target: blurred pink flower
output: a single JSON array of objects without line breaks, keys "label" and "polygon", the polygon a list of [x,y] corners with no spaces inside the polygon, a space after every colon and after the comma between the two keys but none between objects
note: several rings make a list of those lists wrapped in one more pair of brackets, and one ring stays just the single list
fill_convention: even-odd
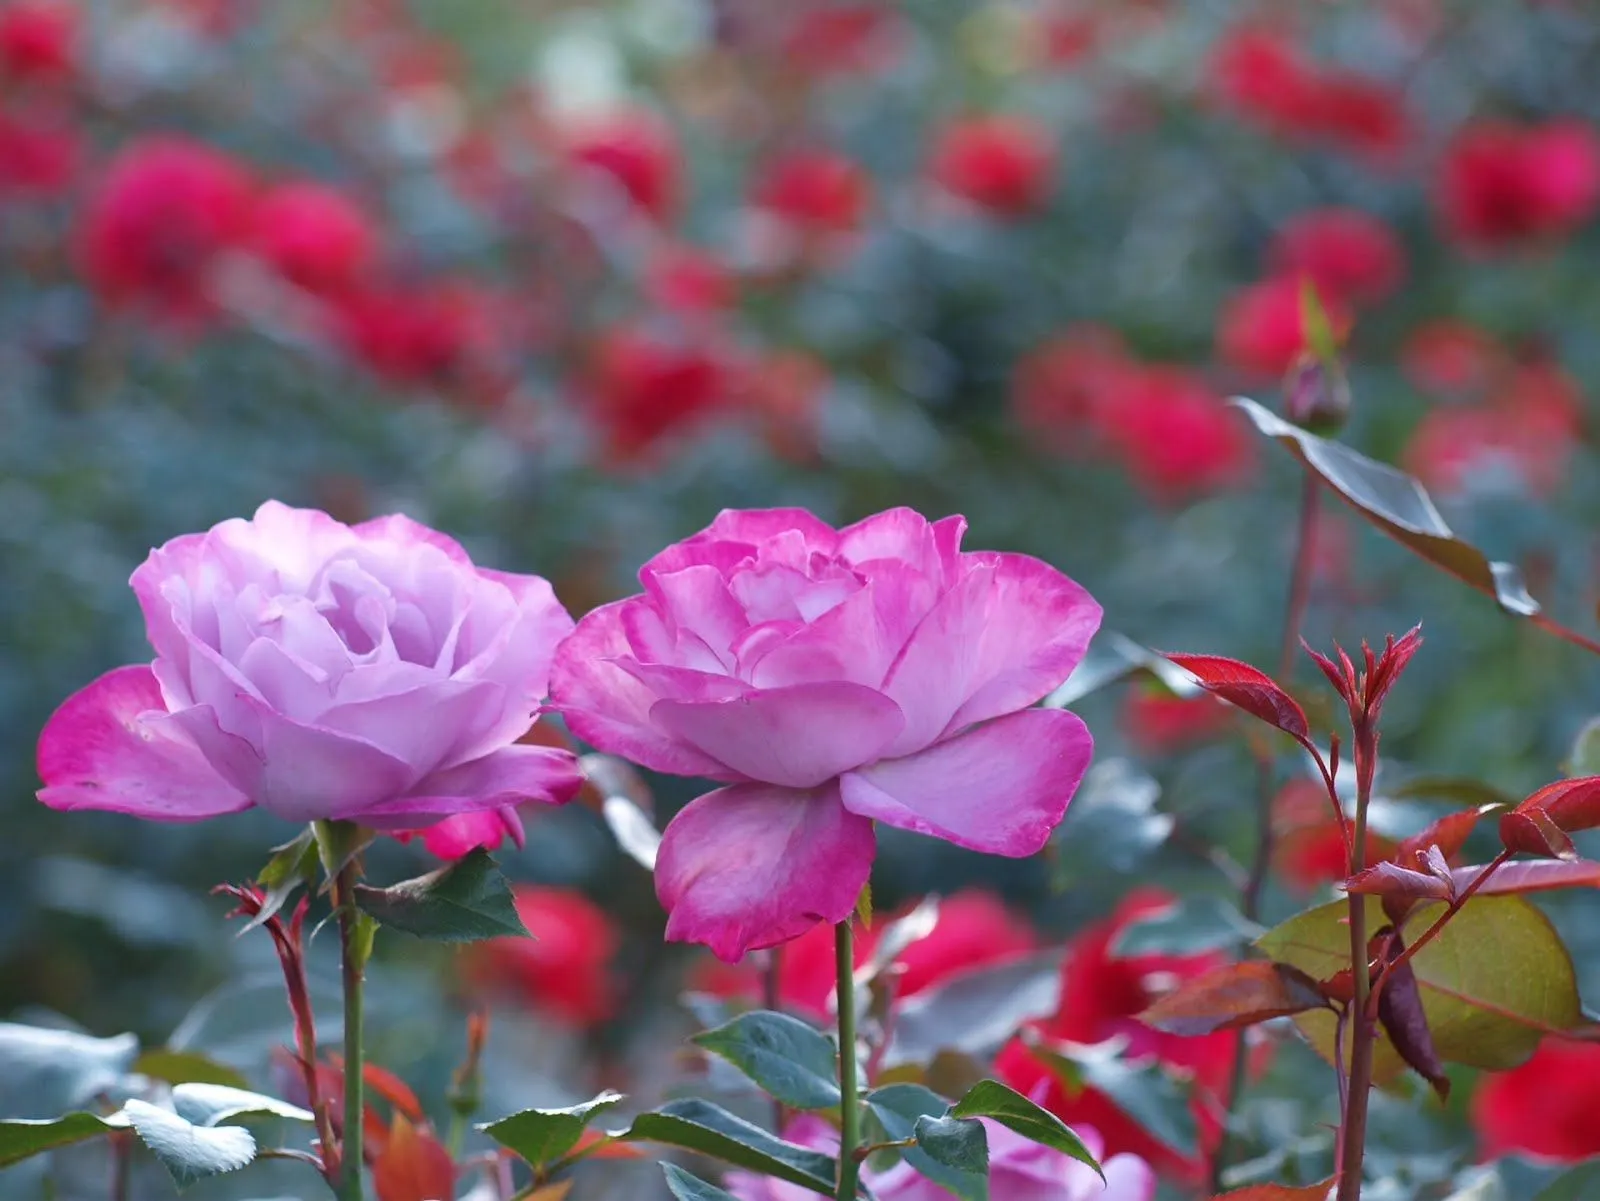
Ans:
[{"label": "blurred pink flower", "polygon": [[249,232],[253,185],[243,166],[214,148],[182,137],[160,135],[131,142],[112,161],[96,193],[90,197],[80,217],[78,231],[85,272],[92,287],[110,304],[141,304],[183,325],[196,324],[214,311],[210,277],[220,255],[238,246]]},{"label": "blurred pink flower", "polygon": [[371,220],[354,201],[335,188],[315,182],[297,181],[276,186],[262,196],[254,212],[252,245],[256,252],[284,278],[311,293],[329,295],[346,293],[358,283],[374,263],[378,250],[378,235]]},{"label": "blurred pink flower", "polygon": [[79,27],[79,12],[75,6],[62,0],[13,0],[0,10],[0,82],[54,82],[68,79],[75,73]]},{"label": "blurred pink flower", "polygon": [[852,911],[875,857],[874,819],[977,850],[1017,857],[1037,852],[1061,818],[1093,751],[1089,732],[1070,712],[1028,708],[1070,674],[1099,624],[1100,608],[1084,590],[1051,566],[1025,555],[959,551],[965,521],[957,516],[931,523],[908,509],[890,510],[837,531],[804,510],[725,511],[704,531],[659,553],[640,570],[644,592],[587,614],[559,651],[552,673],[552,702],[579,738],[654,770],[715,780],[727,785],[692,802],[668,825],[657,863],[657,892],[669,914],[668,939],[706,943],[724,960],[792,939],[819,922],[840,922]]},{"label": "blurred pink flower", "polygon": [[794,148],[765,162],[751,189],[751,204],[780,220],[802,236],[813,237],[854,233],[862,224],[871,202],[871,180],[860,165],[836,151],[820,146]]},{"label": "blurred pink flower", "polygon": [[645,458],[675,433],[698,424],[723,406],[728,397],[730,365],[719,347],[707,336],[678,336],[641,326],[623,325],[605,332],[594,346],[579,389],[604,438],[607,456],[615,463],[629,463]]},{"label": "blurred pink flower", "polygon": [[654,113],[643,109],[627,109],[581,121],[569,134],[568,152],[574,164],[607,177],[642,213],[659,222],[666,222],[678,206],[680,153],[670,127]]},{"label": "blurred pink flower", "polygon": [[1463,247],[1488,252],[1533,239],[1567,235],[1589,221],[1600,201],[1600,138],[1589,124],[1574,118],[1524,126],[1500,121],[1482,121],[1466,126],[1451,143],[1436,181],[1435,204],[1446,233]]},{"label": "blurred pink flower", "polygon": [[259,806],[290,822],[341,818],[380,828],[416,828],[460,812],[495,809],[528,800],[565,801],[577,792],[581,779],[570,753],[516,743],[537,714],[555,645],[572,625],[545,579],[476,568],[455,541],[396,514],[348,528],[323,513],[268,501],[250,521],[236,519],[158,547],[131,578],[157,656],[153,665],[116,668],[68,699],[47,723],[39,743],[40,800],[55,809],[104,809],[161,821],[192,821]]},{"label": "blurred pink flower", "polygon": [[[1092,1169],[1058,1151],[1039,1145],[992,1120],[981,1119],[988,1142],[988,1185],[991,1201],[1152,1201],[1158,1182],[1148,1163],[1131,1154],[1117,1154],[1103,1160],[1104,1184]],[[918,1173],[911,1165],[903,1161],[885,1170],[864,1170],[862,1180],[881,1201],[954,1201],[954,1194]],[[807,1201],[818,1194],[768,1177],[737,1171],[728,1174],[725,1187],[740,1201]],[[783,1132],[788,1141],[836,1155],[839,1149],[839,1133],[824,1120],[811,1114],[794,1118]],[[1093,1127],[1078,1126],[1075,1131],[1092,1154],[1099,1158],[1105,1146]]]},{"label": "blurred pink flower", "polygon": [[[1218,354],[1224,363],[1238,371],[1265,376],[1282,376],[1309,346],[1302,313],[1302,278],[1285,276],[1248,286],[1238,292],[1224,304],[1219,317],[1216,338]],[[1352,322],[1345,304],[1335,296],[1321,295],[1319,299],[1338,339],[1344,337]]]},{"label": "blurred pink flower", "polygon": [[1042,206],[1051,191],[1057,162],[1052,130],[1025,116],[1000,114],[965,118],[951,123],[938,133],[931,155],[929,170],[932,179],[948,192],[993,215],[1009,219],[1020,218]]},{"label": "blurred pink flower", "polygon": [[1321,294],[1351,304],[1376,304],[1391,295],[1403,282],[1407,266],[1404,248],[1396,234],[1380,219],[1355,209],[1328,207],[1303,212],[1285,223],[1276,233],[1269,251],[1269,263],[1274,275],[1309,277]]},{"label": "blurred pink flower", "polygon": [[65,115],[46,108],[20,107],[14,110],[0,109],[0,197],[46,199],[58,196],[68,189],[76,177],[81,157],[81,139],[76,126]]}]

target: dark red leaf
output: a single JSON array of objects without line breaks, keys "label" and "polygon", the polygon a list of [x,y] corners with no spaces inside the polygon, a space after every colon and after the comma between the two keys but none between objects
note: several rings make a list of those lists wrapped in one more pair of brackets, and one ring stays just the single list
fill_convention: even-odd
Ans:
[{"label": "dark red leaf", "polygon": [[1304,743],[1309,743],[1309,729],[1306,715],[1297,702],[1266,674],[1245,663],[1218,656],[1166,653],[1166,657],[1194,675],[1203,688]]},{"label": "dark red leaf", "polygon": [[1571,832],[1600,827],[1600,775],[1558,781],[1542,788],[1519,804],[1514,812],[1543,811],[1562,831]]},{"label": "dark red leaf", "polygon": [[1347,706],[1353,709],[1356,704],[1355,690],[1356,684],[1353,668],[1344,652],[1338,648],[1342,661],[1342,665],[1335,665],[1331,659],[1312,648],[1302,636],[1300,641],[1302,647],[1328,679],[1332,686]]},{"label": "dark red leaf", "polygon": [[1503,844],[1508,851],[1516,852],[1520,851],[1542,857],[1569,860],[1576,858],[1576,851],[1570,838],[1545,810],[1536,808],[1526,809],[1519,809],[1503,815],[1499,824],[1499,832]]},{"label": "dark red leaf", "polygon": [[1455,900],[1456,890],[1452,873],[1445,855],[1438,845],[1431,845],[1422,854],[1421,861],[1428,873],[1446,885],[1451,899]]},{"label": "dark red leaf", "polygon": [[[1504,864],[1477,890],[1477,895],[1519,894],[1577,887],[1600,887],[1600,862],[1585,860],[1547,860],[1520,861]],[[1484,869],[1484,865],[1453,869],[1452,875],[1458,890],[1465,889]]]},{"label": "dark red leaf", "polygon": [[[1434,1044],[1423,1007],[1417,980],[1408,962],[1390,971],[1378,1000],[1379,1020],[1395,1048],[1408,1065],[1428,1080],[1442,1101],[1448,1098],[1450,1082]],[[1403,945],[1397,933],[1388,942],[1387,958],[1392,962],[1403,952]]]},{"label": "dark red leaf", "polygon": [[1344,888],[1348,892],[1370,895],[1406,897],[1416,899],[1450,899],[1449,884],[1428,873],[1409,869],[1392,862],[1382,862],[1344,881]]},{"label": "dark red leaf", "polygon": [[1217,968],[1177,986],[1140,1014],[1140,1020],[1160,1030],[1182,1036],[1204,1035],[1222,1029],[1238,1028],[1328,1005],[1320,988],[1312,978],[1294,967],[1259,960]]},{"label": "dark red leaf", "polygon": [[454,1196],[454,1167],[448,1151],[426,1126],[414,1126],[401,1111],[397,1111],[386,1147],[373,1164],[374,1191],[380,1201],[437,1201]]},{"label": "dark red leaf", "polygon": [[1318,1184],[1298,1187],[1273,1184],[1251,1186],[1212,1197],[1211,1201],[1330,1201],[1338,1178],[1334,1177]]},{"label": "dark red leaf", "polygon": [[1396,641],[1392,635],[1387,639],[1384,651],[1375,663],[1371,650],[1364,643],[1363,648],[1369,665],[1366,681],[1364,704],[1369,720],[1376,721],[1387,696],[1422,643],[1420,623]]},{"label": "dark red leaf", "polygon": [[1457,855],[1483,815],[1495,806],[1484,806],[1445,814],[1417,834],[1402,841],[1394,857],[1396,862],[1409,867],[1414,865],[1415,855],[1437,845],[1447,860]]}]

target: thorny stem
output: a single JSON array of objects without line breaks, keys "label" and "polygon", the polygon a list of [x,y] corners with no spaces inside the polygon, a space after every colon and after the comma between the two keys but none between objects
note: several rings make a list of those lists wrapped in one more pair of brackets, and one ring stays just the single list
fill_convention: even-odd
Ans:
[{"label": "thorny stem", "polygon": [[[1309,601],[1315,558],[1315,537],[1321,487],[1315,474],[1308,469],[1303,474],[1295,547],[1280,643],[1277,678],[1281,684],[1292,674],[1296,651]],[[1258,921],[1261,896],[1271,866],[1275,841],[1272,818],[1273,768],[1271,758],[1264,754],[1257,757],[1257,840],[1251,864],[1240,890],[1240,912],[1251,923]],[[1221,1191],[1221,1178],[1229,1158],[1229,1126],[1233,1111],[1242,1092],[1248,1068],[1248,1049],[1242,1032],[1237,1037],[1233,1064],[1225,1098],[1224,1139],[1212,1161],[1211,1192]]]},{"label": "thorny stem", "polygon": [[[1353,999],[1349,1010],[1352,1036],[1349,1084],[1342,1115],[1338,1167],[1339,1177],[1337,1201],[1359,1201],[1376,1031],[1376,1019],[1367,1012],[1371,991],[1366,923],[1366,896],[1352,893],[1348,896]],[[1354,875],[1365,866],[1367,813],[1375,767],[1377,740],[1374,730],[1357,728],[1355,735],[1358,783],[1350,875]]]},{"label": "thorny stem", "polygon": [[364,951],[358,944],[361,915],[355,901],[355,885],[359,873],[353,858],[340,869],[335,882],[335,900],[340,928],[344,1011],[344,1111],[341,1169],[337,1189],[339,1201],[362,1201],[362,1141],[364,1112],[363,1081],[363,985]]},{"label": "thorny stem", "polygon": [[839,1157],[839,1173],[836,1201],[855,1201],[860,1164],[856,1151],[861,1142],[855,1011],[854,954],[851,917],[835,925],[835,933],[839,1058],[841,1093],[841,1141]]},{"label": "thorny stem", "polygon": [[1392,975],[1438,935],[1448,923],[1480,889],[1496,871],[1511,858],[1511,851],[1503,851],[1484,868],[1432,924],[1394,959],[1385,965],[1371,989],[1370,1007],[1375,1015],[1377,1002],[1385,985]]}]

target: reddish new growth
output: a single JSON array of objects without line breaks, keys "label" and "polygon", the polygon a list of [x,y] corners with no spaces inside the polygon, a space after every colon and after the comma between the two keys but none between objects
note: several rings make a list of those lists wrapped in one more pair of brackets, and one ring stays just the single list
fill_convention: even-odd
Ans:
[{"label": "reddish new growth", "polygon": [[1378,722],[1383,702],[1422,642],[1420,623],[1397,641],[1392,634],[1387,637],[1383,652],[1379,655],[1363,640],[1362,647],[1364,670],[1358,671],[1347,653],[1336,644],[1337,664],[1302,641],[1302,645],[1327,677],[1346,704],[1354,737],[1358,783],[1369,789],[1375,767]]}]

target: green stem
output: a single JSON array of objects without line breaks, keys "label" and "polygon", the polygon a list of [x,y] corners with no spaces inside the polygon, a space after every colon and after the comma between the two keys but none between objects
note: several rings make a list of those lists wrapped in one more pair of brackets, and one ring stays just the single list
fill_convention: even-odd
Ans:
[{"label": "green stem", "polygon": [[[1360,1201],[1364,1152],[1376,1033],[1374,1019],[1366,1013],[1370,987],[1366,921],[1366,896],[1352,893],[1349,897],[1350,952],[1354,986],[1350,1012],[1352,1042],[1348,1090],[1341,1125],[1337,1201]],[[1357,766],[1358,787],[1350,871],[1353,876],[1365,866],[1367,813],[1376,749],[1375,740],[1357,730],[1358,754],[1365,754],[1366,762]]]},{"label": "green stem", "polygon": [[836,1201],[855,1201],[859,1170],[858,1148],[861,1144],[855,1006],[853,932],[850,918],[835,926],[838,1026],[841,1099],[841,1142],[839,1156],[839,1174]]},{"label": "green stem", "polygon": [[341,1153],[341,1170],[336,1194],[340,1201],[362,1201],[364,1089],[363,1080],[363,980],[365,948],[360,945],[361,914],[355,902],[355,887],[358,871],[353,857],[338,873],[335,892],[341,938],[344,1015],[344,1114]]}]

